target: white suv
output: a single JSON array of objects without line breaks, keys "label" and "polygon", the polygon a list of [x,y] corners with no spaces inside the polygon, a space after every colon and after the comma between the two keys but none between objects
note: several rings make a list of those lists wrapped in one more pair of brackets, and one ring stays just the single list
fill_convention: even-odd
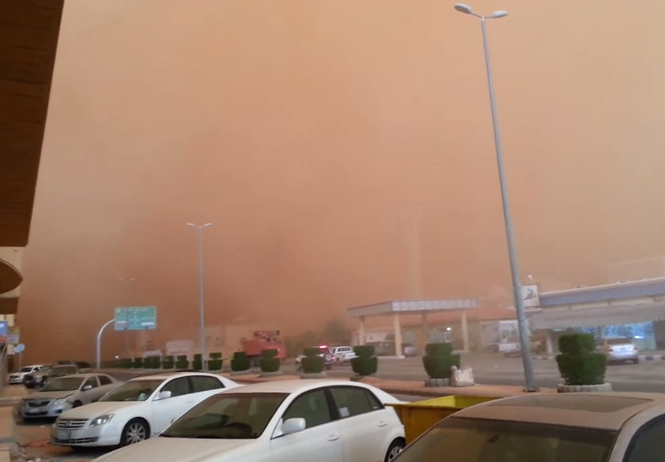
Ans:
[{"label": "white suv", "polygon": [[338,346],[334,347],[331,347],[331,352],[336,362],[341,363],[349,362],[352,359],[357,357],[352,347],[348,346]]}]

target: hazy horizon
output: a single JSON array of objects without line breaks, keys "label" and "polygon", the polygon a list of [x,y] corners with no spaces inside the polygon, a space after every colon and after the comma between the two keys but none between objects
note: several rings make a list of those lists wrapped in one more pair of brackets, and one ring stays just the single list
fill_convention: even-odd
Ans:
[{"label": "hazy horizon", "polygon": [[[72,0],[66,1],[29,247],[26,251],[19,319],[29,358],[47,360],[92,351],[97,330],[120,305],[156,305],[171,338],[198,324],[197,236],[185,223],[214,223],[205,233],[208,322],[222,324],[243,316],[271,324],[277,318],[286,332],[313,327],[353,306],[394,299],[477,297],[496,284],[510,284],[479,21],[454,11],[453,2],[377,0],[246,2],[238,0],[116,0],[112,2]],[[665,189],[659,181],[665,168],[662,137],[665,63],[659,53],[665,4],[655,3],[633,8],[598,0],[545,2],[478,0],[473,5],[479,13],[507,9],[510,16],[488,24],[506,166],[522,275],[577,284],[604,283],[609,263],[665,254],[665,217],[660,215]],[[420,284],[411,274],[416,216],[420,216]],[[122,277],[137,278],[129,293],[118,280]],[[107,340],[121,345],[119,335]]]}]

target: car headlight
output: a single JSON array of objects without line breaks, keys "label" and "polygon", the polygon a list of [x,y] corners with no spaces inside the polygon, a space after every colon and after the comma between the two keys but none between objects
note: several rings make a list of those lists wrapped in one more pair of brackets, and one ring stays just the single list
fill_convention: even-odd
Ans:
[{"label": "car headlight", "polygon": [[103,415],[95,418],[90,422],[90,426],[96,426],[103,425],[111,421],[114,415],[115,414],[106,414],[108,415]]},{"label": "car headlight", "polygon": [[60,405],[58,404],[63,404],[68,400],[65,398],[59,398],[54,400],[53,404]]}]

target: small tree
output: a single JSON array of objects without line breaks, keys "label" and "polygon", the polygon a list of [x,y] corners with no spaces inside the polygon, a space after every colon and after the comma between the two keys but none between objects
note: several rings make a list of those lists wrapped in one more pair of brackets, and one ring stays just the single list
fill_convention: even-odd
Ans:
[{"label": "small tree", "polygon": [[452,343],[431,343],[426,345],[426,354],[423,358],[423,365],[427,374],[430,379],[449,379],[452,375],[452,366],[460,368],[461,359],[459,355],[453,354],[454,349]]},{"label": "small tree", "polygon": [[564,379],[566,385],[599,385],[604,384],[607,362],[606,355],[595,352],[595,340],[593,334],[581,333],[574,334],[567,334],[560,336],[558,344],[560,353],[556,358],[557,365],[562,378]]},{"label": "small tree", "polygon": [[141,369],[144,367],[143,358],[141,357],[138,357],[134,358],[132,367],[137,369]]},{"label": "small tree", "polygon": [[211,354],[211,358],[208,361],[208,370],[213,371],[218,371],[222,370],[223,364],[223,360],[221,357],[217,358],[217,357],[213,358]]},{"label": "small tree", "polygon": [[165,369],[173,369],[175,365],[175,361],[174,356],[170,355],[169,355],[162,357],[162,368]]},{"label": "small tree", "polygon": [[201,370],[203,369],[202,356],[201,354],[195,354],[193,358],[192,365],[193,369],[197,370]]},{"label": "small tree", "polygon": [[320,349],[314,347],[304,348],[303,352],[305,356],[302,360],[302,369],[305,374],[317,374],[323,372],[325,366],[325,362],[324,358],[320,356]]},{"label": "small tree", "polygon": [[231,361],[231,370],[235,372],[241,372],[248,371],[251,366],[251,362],[244,351],[239,351],[234,353],[233,358]]},{"label": "small tree", "polygon": [[378,367],[378,359],[375,355],[375,347],[372,345],[359,345],[354,347],[354,352],[357,357],[352,359],[351,360],[352,369],[354,373],[360,376],[367,376],[376,374]]},{"label": "small tree", "polygon": [[185,355],[178,355],[176,358],[176,368],[179,369],[188,369],[189,367],[189,360],[187,356]]},{"label": "small tree", "polygon": [[280,365],[280,360],[276,357],[278,353],[278,349],[266,349],[261,352],[260,367],[262,372],[267,373],[274,373],[279,371]]}]

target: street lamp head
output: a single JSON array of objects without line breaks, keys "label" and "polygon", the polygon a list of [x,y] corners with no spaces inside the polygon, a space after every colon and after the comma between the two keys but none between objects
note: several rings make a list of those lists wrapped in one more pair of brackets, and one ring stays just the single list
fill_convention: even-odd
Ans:
[{"label": "street lamp head", "polygon": [[504,10],[501,10],[494,12],[490,17],[494,19],[502,18],[508,15],[508,12]]},{"label": "street lamp head", "polygon": [[198,226],[194,225],[196,224],[190,223],[185,224],[189,227],[193,227],[195,228]]},{"label": "street lamp head", "polygon": [[454,7],[456,11],[466,14],[471,14],[471,15],[475,14],[473,10],[469,5],[462,3],[456,3]]},{"label": "street lamp head", "polygon": [[205,223],[207,224],[203,225],[203,228],[208,228],[206,227],[212,226],[212,223]]}]

